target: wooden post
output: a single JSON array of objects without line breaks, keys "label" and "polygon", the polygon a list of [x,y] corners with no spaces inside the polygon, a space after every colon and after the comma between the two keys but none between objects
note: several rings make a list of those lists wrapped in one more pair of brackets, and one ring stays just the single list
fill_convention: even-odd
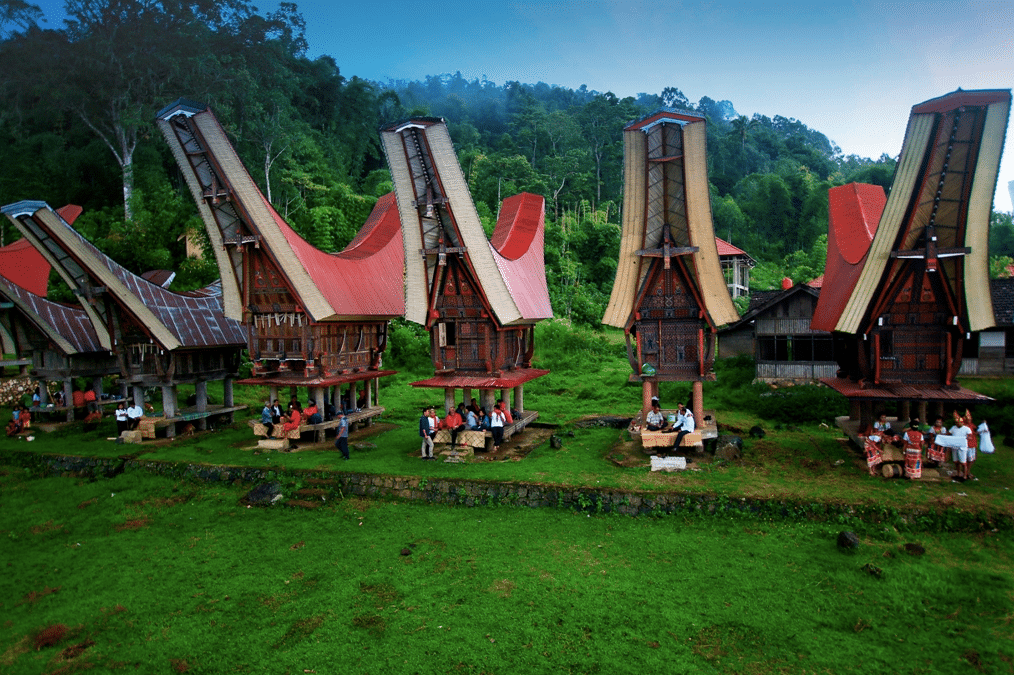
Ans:
[{"label": "wooden post", "polygon": [[[207,410],[208,399],[207,394],[207,381],[199,381],[195,384],[196,404],[197,412],[206,412]],[[207,430],[207,416],[203,417],[199,418],[197,427],[201,430]]]},{"label": "wooden post", "polygon": [[862,434],[865,430],[871,426],[873,421],[873,405],[871,401],[860,401],[860,422],[859,429]]},{"label": "wooden post", "polygon": [[495,403],[495,390],[491,389],[481,389],[480,394],[481,399],[480,402],[481,407],[489,414],[492,410]]},{"label": "wooden post", "polygon": [[269,399],[272,404],[278,399],[278,387],[274,385],[269,385]]},{"label": "wooden post", "polygon": [[523,385],[519,385],[514,388],[514,403],[515,407],[519,413],[524,413],[524,406]]},{"label": "wooden post", "polygon": [[906,400],[899,402],[898,423],[907,425],[911,418],[911,410],[910,401]]},{"label": "wooden post", "polygon": [[128,384],[122,377],[119,381],[119,398],[124,399],[129,398],[129,388]]},{"label": "wooden post", "polygon": [[[163,410],[166,419],[170,419],[176,416],[178,408],[177,401],[177,390],[176,385],[162,385]],[[166,428],[166,434],[169,439],[175,436],[175,423],[169,423]]]},{"label": "wooden post", "polygon": [[325,416],[325,397],[324,388],[317,387],[312,389],[313,399],[323,420]]},{"label": "wooden post", "polygon": [[933,401],[933,410],[934,422],[937,417],[942,418],[944,417],[944,405],[943,401]]},{"label": "wooden post", "polygon": [[463,400],[467,407],[471,402],[471,388],[466,387],[462,389],[463,393]]},{"label": "wooden post", "polygon": [[445,395],[444,410],[445,408],[445,415],[455,408],[455,389],[451,387],[447,387],[444,391]]},{"label": "wooden post", "polygon": [[74,419],[74,407],[72,393],[73,395],[73,387],[72,380],[69,378],[64,380],[64,394],[65,404],[68,408],[67,415],[67,421],[71,423]]},{"label": "wooden post", "polygon": [[349,409],[355,410],[358,406],[358,382],[354,381],[349,383]]},{"label": "wooden post", "polygon": [[703,428],[704,422],[703,395],[703,382],[698,380],[693,382],[692,388],[693,394],[693,412],[695,419],[697,429]]},{"label": "wooden post", "polygon": [[38,383],[40,400],[39,404],[40,408],[45,408],[48,402],[48,385],[46,380],[39,380]]},{"label": "wooden post", "polygon": [[853,421],[857,421],[861,420],[862,411],[861,410],[861,402],[857,400],[850,400],[850,408],[849,419]]},{"label": "wooden post", "polygon": [[92,384],[92,388],[96,395],[96,401],[97,403],[101,402],[103,393],[103,379],[100,375],[93,378]]},{"label": "wooden post", "polygon": [[930,420],[928,420],[928,401],[923,400],[918,403],[918,413],[921,424],[925,424],[930,423]]},{"label": "wooden post", "polygon": [[143,411],[145,401],[144,400],[144,392],[143,387],[134,384],[133,389],[133,399],[136,405],[141,406]]}]

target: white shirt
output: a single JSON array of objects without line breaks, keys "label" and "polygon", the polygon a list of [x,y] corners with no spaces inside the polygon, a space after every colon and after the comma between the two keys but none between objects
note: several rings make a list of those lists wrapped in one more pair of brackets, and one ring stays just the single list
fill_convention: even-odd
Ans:
[{"label": "white shirt", "polygon": [[503,427],[506,418],[503,412],[498,409],[494,409],[491,414],[491,427]]},{"label": "white shirt", "polygon": [[126,409],[117,408],[115,411],[115,418],[117,422],[122,422],[127,421],[128,417],[128,413]]},{"label": "white shirt", "polygon": [[685,410],[685,414],[681,416],[682,424],[681,430],[684,430],[691,433],[695,431],[695,419],[691,410],[689,408]]},{"label": "white shirt", "polygon": [[128,417],[131,419],[137,419],[143,417],[143,410],[140,406],[135,404],[136,405],[128,407],[126,412]]}]

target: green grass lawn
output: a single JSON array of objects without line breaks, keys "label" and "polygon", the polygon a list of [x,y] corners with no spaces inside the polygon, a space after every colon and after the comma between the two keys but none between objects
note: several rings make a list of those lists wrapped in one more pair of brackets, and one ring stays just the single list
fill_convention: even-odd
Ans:
[{"label": "green grass lawn", "polygon": [[[834,527],[812,523],[764,522],[749,518],[632,518],[504,507],[459,508],[349,499],[318,511],[246,508],[238,504],[244,490],[230,485],[206,486],[129,471],[112,479],[26,478],[23,470],[0,470],[0,558],[7,566],[1,582],[0,672],[16,674],[87,672],[204,673],[930,673],[1011,672],[1014,661],[1014,544],[1008,535],[900,534],[875,525],[859,532],[862,544],[856,553],[839,552]],[[921,544],[926,555],[910,555],[905,543]]]}]

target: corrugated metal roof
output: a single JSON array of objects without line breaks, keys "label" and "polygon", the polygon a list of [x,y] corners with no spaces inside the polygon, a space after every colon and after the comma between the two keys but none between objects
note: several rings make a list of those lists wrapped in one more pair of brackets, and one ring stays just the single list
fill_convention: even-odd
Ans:
[{"label": "corrugated metal roof", "polygon": [[405,306],[402,271],[405,262],[400,222],[394,193],[388,193],[379,200],[357,237],[341,252],[336,254],[325,253],[307,242],[291,228],[265,200],[266,207],[270,209],[277,225],[298,260],[336,314],[327,320],[343,320],[353,318],[392,318],[404,315]]},{"label": "corrugated metal roof", "polygon": [[[210,347],[246,344],[246,336],[239,322],[228,319],[222,313],[220,296],[193,297],[174,293],[157,286],[130,272],[100,251],[75,230],[44,202],[18,203],[3,209],[23,232],[26,226],[14,214],[31,214],[33,226],[36,230],[33,235],[47,236],[45,245],[55,256],[58,252],[61,260],[74,261],[75,268],[89,275],[98,286],[104,286],[124,309],[135,317],[166,349]],[[62,273],[73,282],[74,271],[66,271]],[[109,330],[100,324],[95,330]],[[167,337],[166,332],[172,341],[161,342]]]},{"label": "corrugated metal roof", "polygon": [[523,319],[534,320],[552,318],[553,312],[549,296],[545,273],[544,252],[544,233],[545,201],[543,197],[528,192],[504,199],[490,245],[498,267]]},{"label": "corrugated metal roof", "polygon": [[31,242],[23,238],[0,249],[0,275],[13,283],[37,296],[43,297],[47,296],[49,274],[52,267],[40,252],[35,249]]},{"label": "corrugated metal roof", "polygon": [[28,319],[53,341],[59,351],[65,354],[107,352],[102,346],[90,319],[83,310],[51,301],[22,288],[4,278],[0,278],[0,293],[16,306],[21,312]]},{"label": "corrugated metal roof", "polygon": [[439,388],[502,389],[513,388],[548,374],[551,371],[538,369],[518,369],[513,371],[505,372],[499,377],[492,377],[484,375],[440,375],[424,380],[411,383],[412,387]]},{"label": "corrugated metal roof", "polygon": [[973,401],[980,402],[991,401],[994,399],[961,387],[950,389],[941,387],[917,386],[902,384],[883,384],[864,388],[862,384],[843,378],[824,378],[819,381],[852,400],[904,400],[917,401],[921,400],[930,401]]},{"label": "corrugated metal roof", "polygon": [[745,256],[752,259],[752,257],[744,251],[733,245],[715,236],[716,246],[720,257],[727,256]]},{"label": "corrugated metal roof", "polygon": [[829,189],[829,236],[824,277],[827,281],[827,290],[821,292],[810,328],[831,332],[835,330],[844,309],[862,272],[868,249],[875,233],[886,202],[886,196],[881,186],[854,183]]}]

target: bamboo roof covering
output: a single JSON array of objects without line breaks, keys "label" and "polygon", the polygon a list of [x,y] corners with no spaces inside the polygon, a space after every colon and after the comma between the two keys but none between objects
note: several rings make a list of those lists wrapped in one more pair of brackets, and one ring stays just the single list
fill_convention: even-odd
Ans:
[{"label": "bamboo roof covering", "polygon": [[988,239],[989,221],[1012,98],[1009,90],[959,91],[913,106],[894,181],[863,269],[834,329],[855,334],[864,324],[879,289],[889,284],[902,270],[901,261],[891,253],[927,247],[926,241],[935,237],[935,246],[941,249],[971,249],[966,255],[940,256],[939,267],[966,316],[959,317],[969,331],[979,331],[996,325],[989,297],[988,266]]},{"label": "bamboo roof covering", "polygon": [[542,261],[544,204],[540,196],[528,195],[515,202],[505,200],[493,243],[487,240],[452,145],[445,122],[437,118],[414,118],[382,128],[381,136],[394,182],[404,241],[406,319],[426,325],[430,299],[430,285],[434,269],[443,254],[437,252],[441,245],[456,250],[472,273],[497,322],[502,326],[534,321],[551,315]]},{"label": "bamboo roof covering", "polygon": [[359,235],[340,253],[327,253],[316,248],[294,231],[263,195],[238,156],[221,125],[207,106],[180,100],[158,113],[158,122],[188,182],[213,245],[222,277],[226,311],[230,317],[241,319],[243,310],[243,247],[250,244],[265,251],[281,273],[288,288],[311,319],[317,322],[362,319],[388,319],[405,314],[401,274],[390,272],[401,267],[404,259],[398,216],[393,196],[381,197]]},{"label": "bamboo roof covering", "polygon": [[[154,341],[167,351],[178,349],[238,345],[246,344],[246,336],[238,323],[228,319],[222,313],[220,296],[197,297],[174,293],[153,284],[130,272],[100,251],[77,232],[45,203],[24,201],[0,209],[57,271],[68,285],[85,298],[107,293],[125,311],[132,315]],[[103,314],[102,303],[85,301],[81,306],[89,314],[103,348],[112,350],[111,330],[114,324],[113,318]]]},{"label": "bamboo roof covering", "polygon": [[735,322],[738,318],[722,271],[713,227],[707,171],[705,118],[663,110],[624,128],[624,201],[622,231],[616,278],[602,323],[626,329],[633,311],[636,296],[650,268],[637,251],[660,247],[666,225],[676,247],[697,247],[697,251],[688,255],[688,269],[699,290],[712,324],[718,326]]}]

